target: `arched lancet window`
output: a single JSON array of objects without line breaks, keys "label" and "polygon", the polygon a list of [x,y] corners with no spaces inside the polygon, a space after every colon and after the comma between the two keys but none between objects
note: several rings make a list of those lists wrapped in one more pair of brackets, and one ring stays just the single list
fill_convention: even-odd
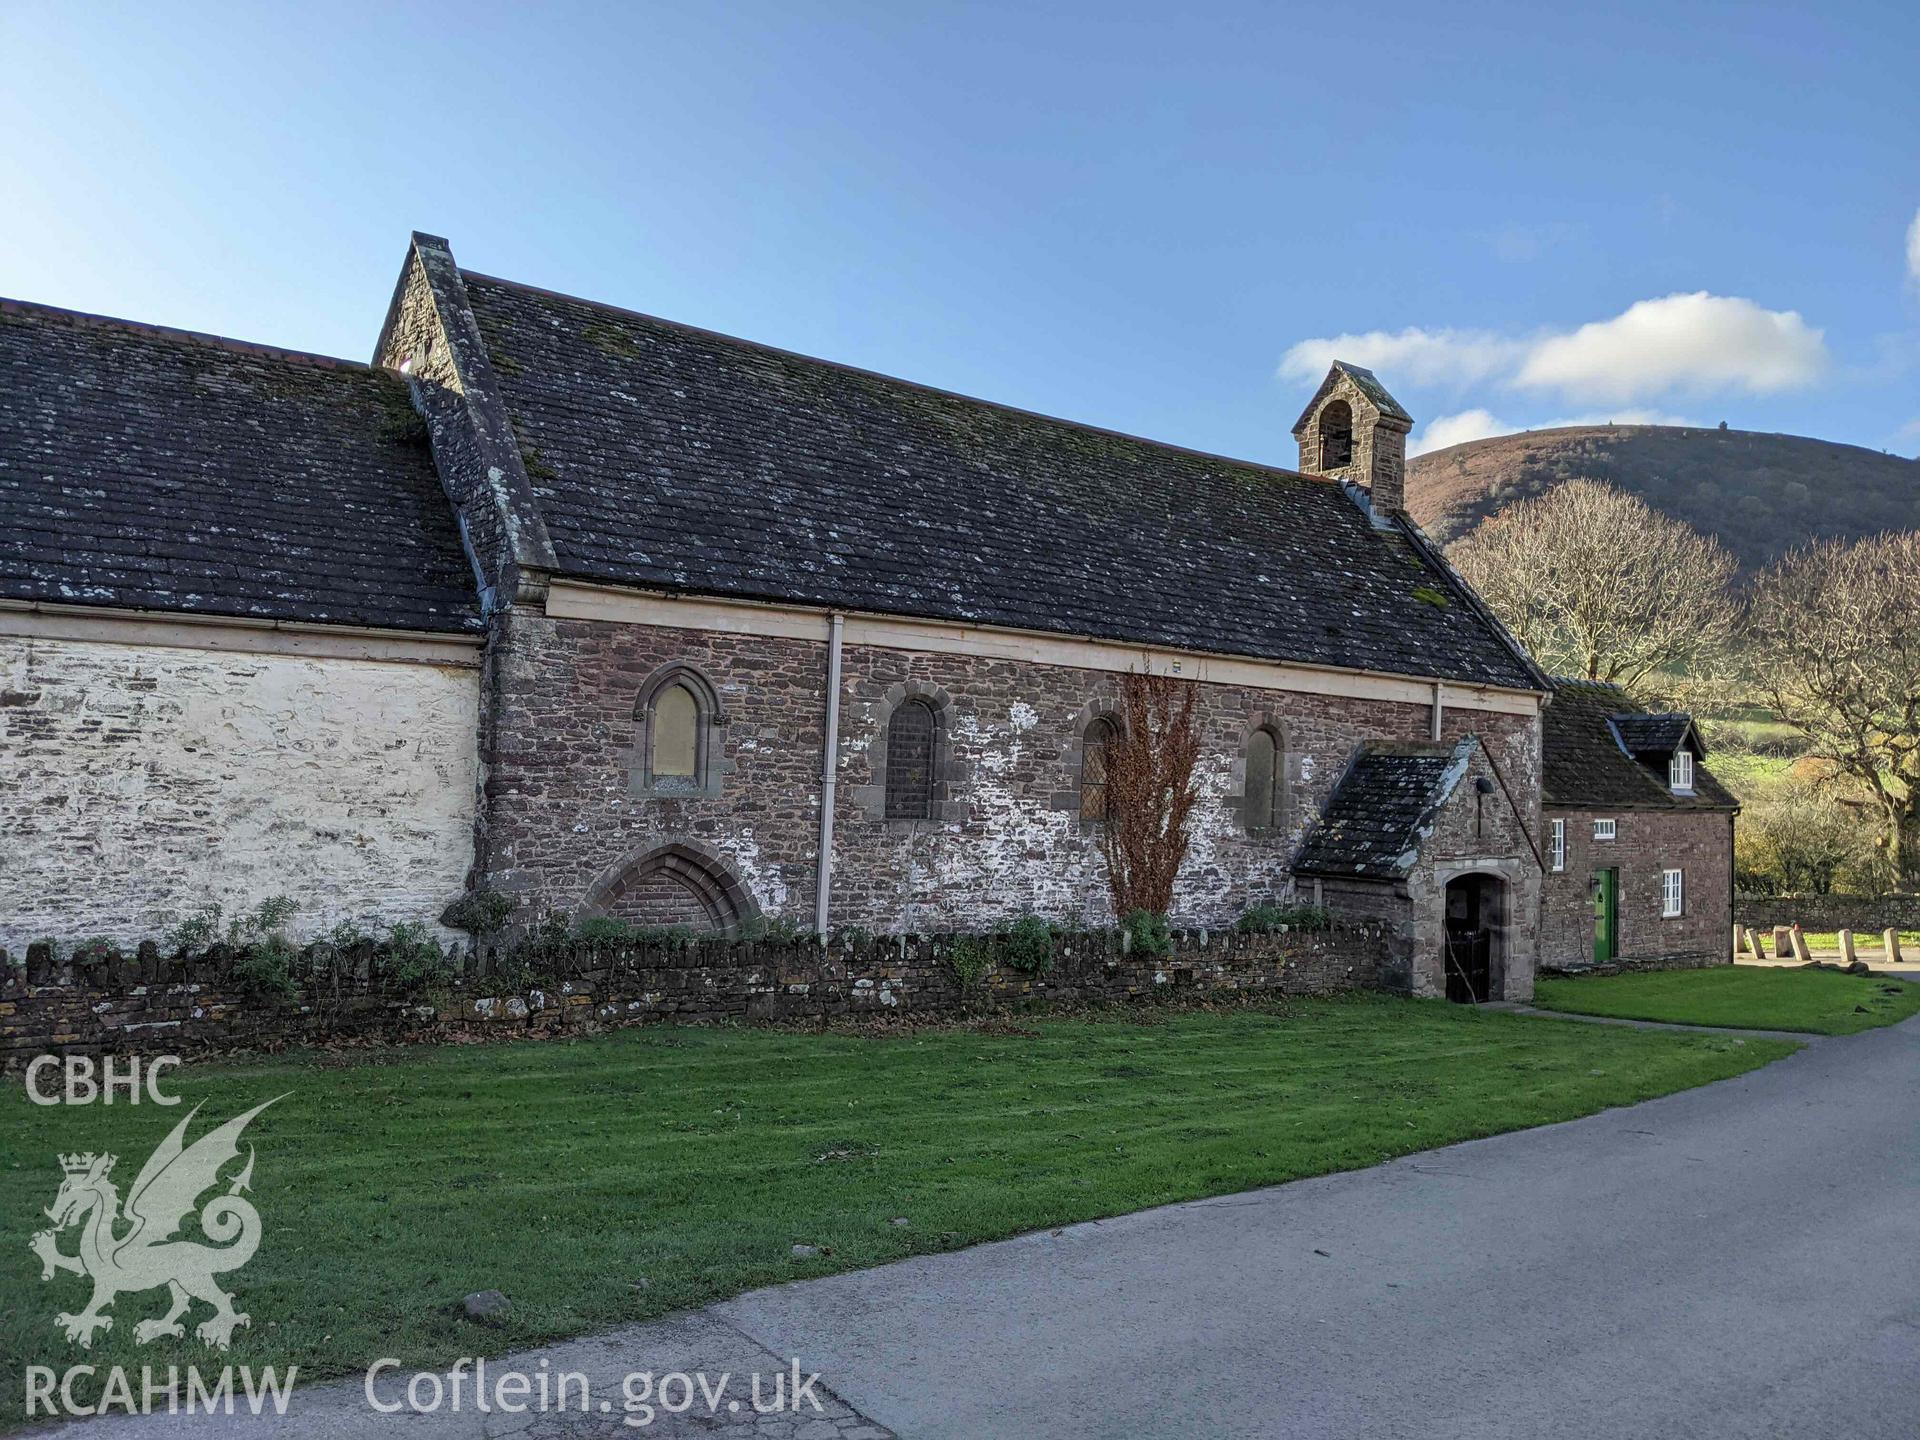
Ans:
[{"label": "arched lancet window", "polygon": [[699,785],[700,735],[700,705],[692,691],[682,682],[664,686],[655,696],[650,727],[651,771],[656,788],[693,790]]},{"label": "arched lancet window", "polygon": [[1117,738],[1118,730],[1113,721],[1103,717],[1094,720],[1086,726],[1082,738],[1079,802],[1081,820],[1100,821],[1107,819],[1109,745]]},{"label": "arched lancet window", "polygon": [[1283,785],[1284,752],[1274,731],[1262,727],[1249,737],[1246,754],[1243,818],[1244,827],[1250,833],[1263,833],[1271,830],[1284,818]]},{"label": "arched lancet window", "polygon": [[928,819],[932,816],[934,751],[936,722],[933,710],[924,700],[916,698],[905,701],[893,713],[888,721],[885,786],[885,814],[887,819]]},{"label": "arched lancet window", "polygon": [[636,701],[637,736],[631,771],[635,793],[669,796],[719,793],[720,776],[728,767],[724,757],[724,728],[726,721],[713,685],[695,666],[677,661],[660,669],[642,686]]},{"label": "arched lancet window", "polygon": [[1319,418],[1320,442],[1320,468],[1323,472],[1346,467],[1353,462],[1353,423],[1351,407],[1345,400],[1334,400],[1324,407]]}]

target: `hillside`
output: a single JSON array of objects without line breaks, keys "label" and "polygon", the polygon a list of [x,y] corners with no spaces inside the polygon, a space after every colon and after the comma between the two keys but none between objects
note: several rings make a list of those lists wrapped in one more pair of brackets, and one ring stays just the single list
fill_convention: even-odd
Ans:
[{"label": "hillside", "polygon": [[1409,509],[1428,534],[1444,545],[1464,534],[1482,519],[1518,499],[1535,496],[1566,480],[1593,477],[1638,495],[1652,506],[1720,539],[1747,570],[1763,566],[1791,547],[1816,538],[1853,538],[1890,529],[1920,529],[1920,461],[1827,441],[1778,434],[1659,426],[1597,426],[1526,432],[1463,444],[1417,457],[1409,466]]}]

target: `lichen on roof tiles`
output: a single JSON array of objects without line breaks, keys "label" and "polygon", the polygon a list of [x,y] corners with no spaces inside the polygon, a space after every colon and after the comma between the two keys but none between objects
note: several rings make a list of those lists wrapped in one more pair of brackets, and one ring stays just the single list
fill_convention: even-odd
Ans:
[{"label": "lichen on roof tiles", "polygon": [[1471,736],[1454,744],[1407,742],[1372,742],[1359,748],[1293,866],[1298,873],[1385,880],[1403,878],[1417,861],[1419,850],[1444,804],[1466,774],[1478,741]]},{"label": "lichen on roof tiles", "polygon": [[1523,689],[1540,688],[1526,662],[1471,605],[1431,603],[1460,589],[1405,533],[1377,530],[1336,485],[1281,469],[1208,455],[1038,415],[470,273],[464,286],[489,352],[515,360],[496,374],[520,441],[551,469],[538,499],[562,574],[590,580],[1108,638],[1124,642]]},{"label": "lichen on roof tiles", "polygon": [[15,302],[0,302],[0,596],[13,599],[437,632],[473,631],[480,627],[473,577],[403,381],[368,367]]},{"label": "lichen on roof tiles", "polygon": [[1619,686],[1578,679],[1556,679],[1552,697],[1543,714],[1543,800],[1546,805],[1568,808],[1671,809],[1730,809],[1738,802],[1698,761],[1694,766],[1692,795],[1675,794],[1667,782],[1666,764],[1674,748],[1686,739],[1701,757],[1705,754],[1689,715],[1682,712],[1647,713]]}]

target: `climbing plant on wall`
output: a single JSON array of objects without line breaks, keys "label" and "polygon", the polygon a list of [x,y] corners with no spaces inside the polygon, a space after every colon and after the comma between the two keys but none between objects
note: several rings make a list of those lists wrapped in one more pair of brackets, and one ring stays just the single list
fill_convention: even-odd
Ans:
[{"label": "climbing plant on wall", "polygon": [[1199,748],[1193,713],[1197,691],[1193,683],[1143,671],[1126,673],[1121,682],[1122,731],[1107,741],[1105,819],[1102,837],[1115,913],[1121,917],[1139,909],[1164,916],[1171,908],[1174,883],[1189,848],[1188,822],[1196,796],[1194,773]]}]

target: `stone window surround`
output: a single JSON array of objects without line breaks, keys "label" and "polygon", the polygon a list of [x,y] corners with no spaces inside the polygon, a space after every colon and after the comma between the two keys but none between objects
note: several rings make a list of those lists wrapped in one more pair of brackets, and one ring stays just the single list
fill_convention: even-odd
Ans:
[{"label": "stone window surround", "polygon": [[[1295,787],[1303,781],[1301,756],[1291,750],[1288,722],[1284,717],[1269,711],[1260,711],[1251,716],[1235,752],[1229,782],[1229,798],[1233,799],[1235,818],[1244,834],[1262,837],[1285,837],[1291,833],[1297,811]],[[1273,737],[1275,748],[1274,795],[1273,815],[1269,824],[1257,827],[1250,825],[1247,789],[1248,750],[1255,735],[1264,731]]]},{"label": "stone window surround", "polygon": [[[951,729],[952,696],[944,688],[916,678],[889,685],[872,717],[874,732],[868,748],[870,783],[849,787],[849,802],[891,829],[907,830],[928,823],[965,821],[966,803],[955,796],[964,788],[965,767],[954,759]],[[908,701],[924,702],[934,716],[931,813],[927,819],[889,818],[886,812],[886,772],[888,733],[893,714]]]},{"label": "stone window surround", "polygon": [[[629,789],[631,794],[661,798],[717,798],[723,794],[723,779],[734,767],[725,754],[725,737],[729,718],[720,701],[718,689],[704,670],[691,661],[675,660],[656,669],[639,688],[634,707],[635,741],[629,767]],[[693,784],[659,784],[652,773],[655,703],[660,694],[677,683],[693,696],[698,712],[696,720],[697,756]]]},{"label": "stone window surround", "polygon": [[886,727],[887,763],[883,778],[886,793],[885,812],[887,820],[919,820],[932,818],[937,723],[931,705],[918,698],[908,698],[892,710]]},{"label": "stone window surround", "polygon": [[1104,721],[1112,727],[1115,735],[1124,735],[1125,729],[1117,694],[1103,689],[1083,706],[1072,722],[1069,739],[1062,756],[1063,773],[1068,777],[1069,787],[1053,794],[1050,809],[1068,812],[1083,829],[1097,830],[1106,824],[1104,819],[1090,819],[1082,815],[1081,785],[1084,773],[1086,733],[1098,722]]},{"label": "stone window surround", "polygon": [[[1252,717],[1238,747],[1231,778],[1232,792],[1238,799],[1237,815],[1242,831],[1251,836],[1284,836],[1290,832],[1295,810],[1293,790],[1297,779],[1298,757],[1290,751],[1287,725],[1285,719],[1262,711]],[[1263,825],[1253,825],[1251,798],[1248,792],[1248,755],[1254,737],[1263,733],[1271,737],[1274,747],[1274,762],[1272,808],[1268,822]]]}]

